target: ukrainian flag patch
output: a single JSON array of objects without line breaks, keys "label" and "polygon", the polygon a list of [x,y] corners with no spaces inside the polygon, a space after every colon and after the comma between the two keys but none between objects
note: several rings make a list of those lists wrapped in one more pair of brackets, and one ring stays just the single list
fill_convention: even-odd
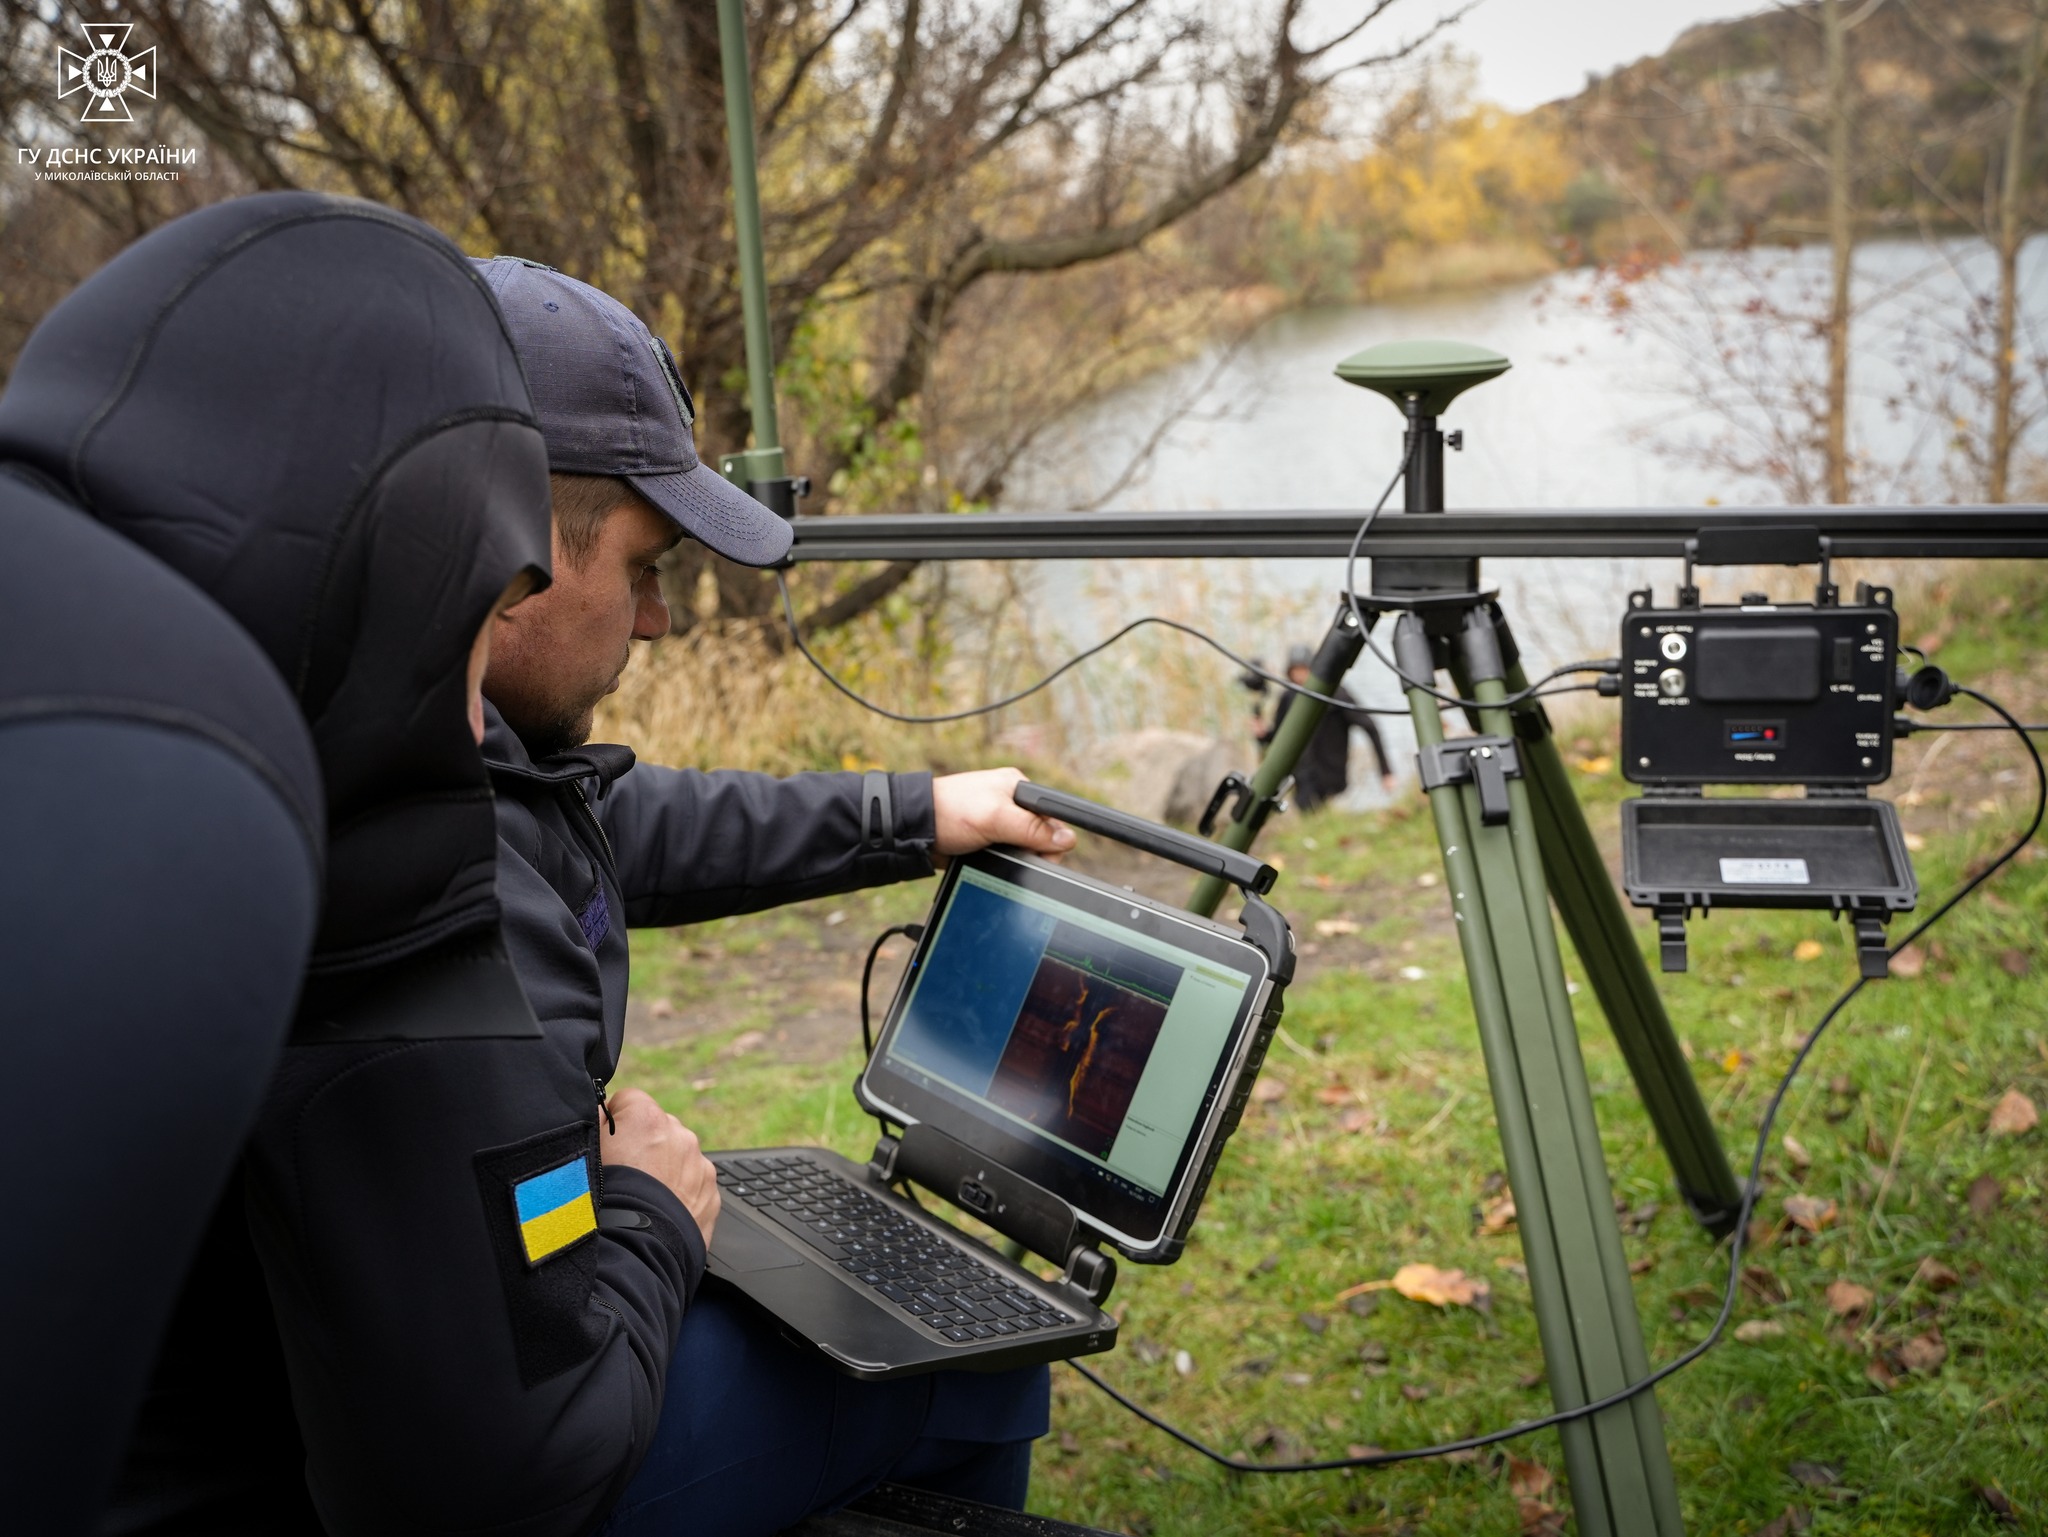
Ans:
[{"label": "ukrainian flag patch", "polygon": [[560,1166],[516,1183],[513,1187],[516,1217],[527,1262],[534,1265],[565,1249],[596,1230],[597,1225],[586,1157],[580,1156]]}]

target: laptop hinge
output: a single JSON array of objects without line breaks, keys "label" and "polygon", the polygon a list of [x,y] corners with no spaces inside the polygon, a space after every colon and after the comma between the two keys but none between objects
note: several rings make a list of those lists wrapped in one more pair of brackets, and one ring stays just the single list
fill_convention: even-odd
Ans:
[{"label": "laptop hinge", "polygon": [[885,1185],[893,1183],[896,1178],[896,1163],[901,1144],[897,1137],[885,1133],[878,1139],[869,1162],[869,1170],[876,1182]]}]

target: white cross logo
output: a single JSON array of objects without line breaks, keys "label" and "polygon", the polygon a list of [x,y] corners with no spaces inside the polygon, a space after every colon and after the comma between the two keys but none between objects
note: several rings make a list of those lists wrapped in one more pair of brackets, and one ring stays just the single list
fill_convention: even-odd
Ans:
[{"label": "white cross logo", "polygon": [[81,123],[133,121],[124,96],[130,89],[152,100],[156,94],[156,50],[154,46],[130,57],[124,49],[133,24],[79,24],[90,51],[83,56],[60,48],[58,96],[60,100],[80,91],[88,93],[79,118]]}]

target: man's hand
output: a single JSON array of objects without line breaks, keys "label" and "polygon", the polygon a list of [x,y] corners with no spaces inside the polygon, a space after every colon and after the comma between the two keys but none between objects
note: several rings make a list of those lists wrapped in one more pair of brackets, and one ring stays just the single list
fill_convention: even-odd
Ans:
[{"label": "man's hand", "polygon": [[1014,766],[938,777],[933,780],[933,800],[936,829],[935,862],[942,864],[950,856],[966,854],[1000,842],[1052,857],[1072,849],[1076,837],[1066,825],[1024,810],[1012,799],[1015,786],[1026,777]]},{"label": "man's hand", "polygon": [[721,1205],[716,1168],[702,1152],[698,1137],[644,1091],[628,1088],[609,1096],[610,1120],[601,1124],[600,1150],[602,1163],[637,1168],[652,1176],[676,1194],[694,1218],[708,1249]]}]

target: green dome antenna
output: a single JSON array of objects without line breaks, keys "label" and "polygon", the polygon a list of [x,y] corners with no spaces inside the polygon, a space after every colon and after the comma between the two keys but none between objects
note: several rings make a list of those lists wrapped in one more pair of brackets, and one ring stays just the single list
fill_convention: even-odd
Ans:
[{"label": "green dome antenna", "polygon": [[1417,397],[1416,414],[1427,418],[1441,415],[1462,391],[1501,375],[1512,366],[1508,358],[1489,349],[1462,342],[1439,340],[1411,340],[1383,343],[1353,354],[1338,364],[1335,371],[1341,379],[1384,395],[1406,414],[1409,396]]},{"label": "green dome antenna", "polygon": [[[1411,513],[1443,511],[1443,451],[1447,438],[1436,426],[1436,420],[1464,390],[1499,376],[1512,366],[1508,357],[1474,344],[1443,340],[1412,340],[1382,343],[1349,356],[1337,365],[1335,372],[1342,380],[1382,394],[1408,417],[1404,486],[1404,511]],[[1462,432],[1452,432],[1448,442],[1453,449],[1462,449]]]}]

